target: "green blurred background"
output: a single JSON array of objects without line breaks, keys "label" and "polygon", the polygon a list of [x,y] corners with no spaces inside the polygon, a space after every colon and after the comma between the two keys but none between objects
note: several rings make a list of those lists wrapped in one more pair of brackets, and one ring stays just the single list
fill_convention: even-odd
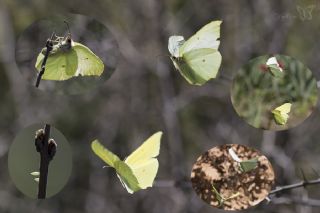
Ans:
[{"label": "green blurred background", "polygon": [[[35,124],[25,128],[18,133],[11,146],[8,155],[8,166],[11,179],[19,190],[31,198],[37,198],[38,192],[38,183],[34,180],[34,176],[30,175],[31,172],[39,172],[40,164],[40,154],[37,152],[34,144],[35,132],[40,129],[44,129],[44,124]],[[48,198],[59,192],[65,185],[68,181],[72,170],[72,155],[71,148],[66,139],[60,131],[51,126],[50,138],[53,138],[57,144],[57,151],[52,161],[50,161],[49,166],[47,184],[47,190],[46,197]]]},{"label": "green blurred background", "polygon": [[[312,73],[306,66],[297,60],[288,56],[280,55],[274,55],[283,68],[284,77],[274,77],[265,65],[267,61],[271,56],[261,56],[253,59],[241,69],[239,70],[234,78],[231,90],[231,95],[232,103],[239,116],[243,118],[247,122],[254,127],[269,130],[282,130],[294,127],[306,119],[313,111],[317,103],[318,93],[317,82]],[[285,103],[291,103],[292,105],[288,120],[285,125],[278,125],[274,120],[272,110],[284,104]]]},{"label": "green blurred background", "polygon": [[[277,186],[301,181],[301,167],[308,178],[317,178],[312,169],[319,171],[320,149],[319,141],[320,115],[318,106],[309,118],[300,125],[287,131],[273,132],[253,128],[240,118],[232,107],[230,95],[231,80],[238,70],[251,59],[261,55],[281,53],[296,58],[312,70],[315,77],[319,79],[320,45],[319,41],[320,5],[319,1],[265,0],[210,0],[138,0],[134,1],[124,0],[111,1],[107,0],[71,0],[67,1],[29,0],[0,0],[0,160],[1,171],[0,178],[0,212],[88,212],[92,213],[145,212],[151,213],[182,212],[224,212],[213,208],[202,201],[191,188],[191,183],[183,180],[189,180],[192,165],[203,152],[217,145],[229,143],[237,143],[251,146],[259,150],[268,157],[275,169]],[[35,21],[43,17],[69,12],[78,13],[92,17],[107,26],[117,40],[121,54],[117,68],[111,78],[98,88],[82,95],[74,96],[60,96],[48,94],[31,86],[19,72],[15,59],[15,47],[18,36]],[[59,194],[45,201],[36,201],[28,199],[17,190],[9,176],[7,168],[8,149],[16,134],[27,125],[40,122],[50,123],[62,132],[70,142],[75,163],[70,180]],[[167,41],[169,36],[174,34],[183,35],[187,38],[210,21],[223,19],[220,50],[223,57],[223,62],[218,79],[211,81],[202,87],[190,86],[186,82],[174,68],[168,56]],[[102,169],[103,163],[90,151],[90,142],[98,137],[106,147],[123,157],[129,154],[147,137],[159,129],[164,131],[159,159],[160,166],[155,187],[130,195],[122,187],[112,169]],[[293,190],[273,199],[269,204],[264,203],[245,212],[294,212],[319,213],[320,185]],[[298,5],[304,8],[313,4],[312,17],[308,21],[296,11]]]}]

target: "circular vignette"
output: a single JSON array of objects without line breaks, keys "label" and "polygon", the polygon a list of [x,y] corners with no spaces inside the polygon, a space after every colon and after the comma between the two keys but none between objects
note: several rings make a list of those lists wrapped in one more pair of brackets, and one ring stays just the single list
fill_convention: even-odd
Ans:
[{"label": "circular vignette", "polygon": [[75,95],[84,93],[101,85],[107,80],[108,80],[116,69],[120,53],[117,41],[108,28],[98,21],[93,18],[78,14],[68,14],[64,15],[52,16],[35,21],[20,34],[16,43],[15,56],[18,67],[21,73],[28,83],[34,86],[36,81],[38,72],[35,67],[37,56],[45,46],[48,38],[50,38],[53,32],[59,36],[65,36],[68,32],[68,28],[64,21],[68,22],[73,40],[86,46],[102,60],[104,64],[104,71],[101,76],[79,76],[63,81],[59,81],[41,80],[39,89],[57,94],[68,95]]},{"label": "circular vignette", "polygon": [[[8,166],[11,179],[19,191],[20,191],[28,197],[36,199],[38,195],[38,182],[35,181],[36,176],[30,174],[33,172],[39,172],[40,164],[40,155],[37,151],[35,145],[35,134],[37,130],[44,128],[44,124],[34,124],[25,128],[18,133],[10,147],[8,157]],[[46,199],[60,192],[67,183],[71,174],[72,168],[72,150],[68,142],[64,136],[59,130],[52,126],[51,125],[50,138],[54,139],[57,145],[57,150],[53,158],[49,164],[46,194]]]},{"label": "circular vignette", "polygon": [[[317,82],[312,73],[303,63],[289,56],[281,55],[264,55],[251,60],[239,70],[233,80],[231,91],[231,100],[234,108],[238,115],[250,125],[256,128],[271,130],[285,130],[296,126],[303,122],[313,111],[317,103],[318,95]],[[274,69],[267,65],[267,61],[274,56],[282,72],[280,76],[275,75]],[[282,106],[287,103],[289,103],[286,110],[281,109],[281,114],[275,114],[277,108]],[[279,124],[279,115],[282,120]]]},{"label": "circular vignette", "polygon": [[[256,205],[265,199],[271,190],[275,180],[275,175],[272,167],[267,158],[258,151],[252,148],[243,145],[233,144],[228,144],[215,147],[202,154],[197,160],[193,166],[191,174],[191,181],[193,189],[202,200],[214,207],[226,210],[242,210]],[[232,157],[230,153],[231,148],[234,152],[243,163],[249,160],[255,162],[251,169],[243,170],[242,171],[241,164]],[[221,197],[225,198],[224,203],[220,201]]]}]

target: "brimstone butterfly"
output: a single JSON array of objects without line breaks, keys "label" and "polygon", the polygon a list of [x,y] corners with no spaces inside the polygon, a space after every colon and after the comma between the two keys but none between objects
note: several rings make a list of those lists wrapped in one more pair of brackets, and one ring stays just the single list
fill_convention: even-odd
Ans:
[{"label": "brimstone butterfly", "polygon": [[285,103],[271,111],[273,115],[275,122],[279,125],[284,125],[286,124],[289,117],[288,113],[289,114],[290,113],[292,104],[290,103]]},{"label": "brimstone butterfly", "polygon": [[230,196],[226,198],[221,195],[214,186],[212,183],[212,190],[216,195],[216,197],[219,202],[219,207],[223,206],[225,201],[238,197],[240,194],[239,192],[235,193]]},{"label": "brimstone butterfly", "polygon": [[282,67],[280,65],[276,58],[277,57],[272,57],[267,60],[266,65],[268,69],[274,77],[283,77],[284,75],[284,71]]},{"label": "brimstone butterfly", "polygon": [[[44,74],[42,75],[42,79],[47,80],[53,80],[60,81],[69,79],[73,77],[80,76],[99,76],[103,73],[104,69],[104,65],[100,58],[96,55],[87,47],[79,43],[75,42],[71,39],[71,35],[70,33],[65,37],[60,37],[56,36],[56,38],[53,42],[53,48],[48,57],[47,60]],[[39,73],[40,72],[42,63],[45,57],[46,47],[40,53],[37,58],[35,66]]]},{"label": "brimstone butterfly", "polygon": [[119,178],[122,184],[126,189],[131,194],[142,189],[146,189],[148,187],[152,187],[155,178],[157,173],[159,164],[156,158],[159,155],[162,132],[157,132],[149,138],[139,147],[123,161],[117,156],[103,146],[98,140],[94,140],[91,144],[91,147],[94,153],[104,161],[108,165],[116,170],[118,178]]},{"label": "brimstone butterfly", "polygon": [[181,74],[190,84],[197,85],[202,85],[211,79],[216,77],[217,74],[220,67],[222,58],[218,48],[220,44],[220,26],[223,21],[213,21],[206,25],[202,28],[194,35],[186,41],[185,41],[183,36],[172,36],[169,38],[168,47],[171,57],[170,57],[175,67]]},{"label": "brimstone butterfly", "polygon": [[228,151],[231,156],[233,159],[234,160],[239,163],[240,168],[241,172],[246,172],[250,171],[254,169],[258,166],[258,158],[255,158],[247,160],[241,160],[237,155],[231,147]]}]

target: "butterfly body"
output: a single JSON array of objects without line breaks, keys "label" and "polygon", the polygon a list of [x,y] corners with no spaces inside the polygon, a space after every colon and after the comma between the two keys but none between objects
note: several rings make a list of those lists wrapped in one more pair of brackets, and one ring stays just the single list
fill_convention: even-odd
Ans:
[{"label": "butterfly body", "polygon": [[92,142],[91,147],[94,153],[102,159],[108,165],[116,170],[117,175],[124,188],[126,188],[129,193],[133,193],[142,189],[145,189],[152,186],[158,170],[159,164],[156,158],[159,154],[160,148],[160,143],[162,132],[158,132],[153,135],[148,139],[138,148],[124,160],[120,160],[120,158],[104,147],[96,140]]},{"label": "butterfly body", "polygon": [[197,85],[202,85],[211,79],[216,77],[218,71],[221,64],[222,57],[218,50],[220,42],[218,39],[220,38],[220,29],[221,21],[213,21],[206,25],[202,28],[193,36],[186,41],[185,41],[183,36],[170,36],[169,41],[168,48],[171,55],[171,59],[175,67],[181,74],[190,84]]}]

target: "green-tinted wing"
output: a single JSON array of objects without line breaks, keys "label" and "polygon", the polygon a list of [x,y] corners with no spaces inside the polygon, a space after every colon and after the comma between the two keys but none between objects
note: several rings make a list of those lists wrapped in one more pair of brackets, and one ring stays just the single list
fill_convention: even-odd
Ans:
[{"label": "green-tinted wing", "polygon": [[[59,51],[53,54],[49,54],[46,64],[45,69],[45,71],[42,77],[42,79],[47,80],[55,80],[60,81],[70,79],[76,72],[78,64],[78,59],[77,55],[75,51],[71,49],[71,50],[63,52],[64,51]],[[36,69],[40,72],[41,68],[41,65],[44,59],[44,54],[40,53],[37,58],[36,65],[35,64]]]},{"label": "green-tinted wing", "polygon": [[279,125],[284,125],[286,124],[289,117],[289,115],[285,113],[281,113],[281,112],[277,110],[273,110],[272,112],[274,117],[275,122]]},{"label": "green-tinted wing", "polygon": [[283,104],[280,106],[274,109],[275,110],[280,111],[282,114],[285,113],[287,114],[288,113],[292,110],[291,109],[292,104],[290,103],[287,103]]},{"label": "green-tinted wing", "polygon": [[211,79],[216,77],[217,74],[220,67],[222,58],[220,53],[213,49],[197,49],[184,54],[183,58],[175,61],[179,71],[185,78],[190,84],[198,85],[202,85]]},{"label": "green-tinted wing", "polygon": [[250,171],[254,169],[258,166],[258,158],[254,158],[249,160],[244,160],[240,162],[240,167],[242,172],[246,172]]},{"label": "green-tinted wing", "polygon": [[284,75],[284,71],[277,66],[275,65],[269,65],[268,68],[273,76],[278,78],[282,78]]},{"label": "green-tinted wing", "polygon": [[162,132],[157,132],[150,137],[139,147],[130,155],[126,158],[125,162],[132,170],[139,183],[139,186],[143,189],[147,188],[152,186],[158,170],[159,164],[156,158],[159,155]]},{"label": "green-tinted wing", "polygon": [[284,125],[286,124],[289,117],[288,113],[289,114],[290,113],[292,104],[290,103],[285,103],[271,111],[273,114],[275,122],[279,125]]},{"label": "green-tinted wing", "polygon": [[220,35],[220,26],[222,22],[223,21],[212,21],[199,30],[197,33],[190,38],[181,46],[180,51],[180,57],[181,57],[186,53],[193,50],[207,48],[217,50],[220,44],[220,39],[219,41]]},{"label": "green-tinted wing", "polygon": [[132,170],[127,164],[122,161],[117,161],[115,164],[115,168],[117,172],[117,175],[121,182],[124,187],[128,192],[129,193],[131,194],[135,192],[140,190],[141,188],[135,175]]},{"label": "green-tinted wing", "polygon": [[72,49],[76,52],[78,59],[78,65],[77,69],[75,73],[75,76],[99,76],[103,73],[104,69],[104,65],[101,59],[96,55],[87,47],[79,43],[75,42]]},{"label": "green-tinted wing", "polygon": [[115,168],[116,161],[117,162],[121,161],[118,156],[114,154],[103,146],[98,140],[94,140],[91,144],[92,151],[106,163],[110,166],[114,168]]},{"label": "green-tinted wing", "polygon": [[107,164],[115,169],[120,180],[123,185],[127,190],[130,193],[132,193],[139,190],[140,188],[137,180],[129,166],[127,166],[124,162],[120,160],[118,156],[114,154],[103,146],[98,140],[94,140],[91,144],[91,147],[94,153],[103,160]]}]

